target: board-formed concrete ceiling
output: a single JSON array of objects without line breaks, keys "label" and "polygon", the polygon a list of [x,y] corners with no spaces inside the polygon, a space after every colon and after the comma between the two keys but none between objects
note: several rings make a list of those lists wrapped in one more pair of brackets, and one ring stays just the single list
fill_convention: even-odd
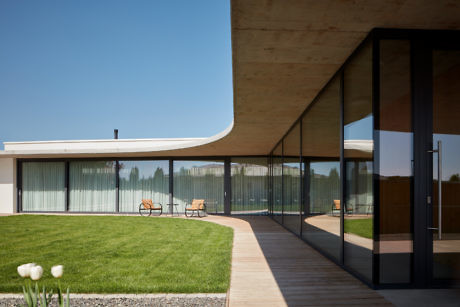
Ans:
[{"label": "board-formed concrete ceiling", "polygon": [[[234,106],[234,119],[233,128],[221,138],[215,138],[210,142],[202,142],[200,146],[171,150],[127,152],[112,154],[116,156],[212,156],[237,155],[267,155],[303,111],[313,100],[318,93],[373,28],[442,29],[460,29],[460,0],[389,0],[385,1],[367,0],[360,1],[326,0],[231,0],[231,25],[233,64]],[[112,156],[106,153],[86,154],[84,156]]]}]

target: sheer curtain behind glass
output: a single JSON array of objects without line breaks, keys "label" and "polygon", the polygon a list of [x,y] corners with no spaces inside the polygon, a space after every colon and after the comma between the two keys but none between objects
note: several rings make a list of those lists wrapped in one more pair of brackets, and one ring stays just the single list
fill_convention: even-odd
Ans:
[{"label": "sheer curtain behind glass", "polygon": [[69,177],[70,194],[69,211],[76,211],[84,212],[88,211],[99,212],[116,212],[116,182],[115,161],[79,161],[77,162],[70,162]]},{"label": "sheer curtain behind glass", "polygon": [[22,165],[22,211],[65,211],[65,162],[24,162]]},{"label": "sheer curtain behind glass", "polygon": [[119,161],[120,169],[119,173],[120,179],[120,212],[137,212],[142,199],[152,199],[155,204],[159,203],[163,205],[163,210],[167,212],[166,204],[169,203],[169,161],[165,160],[161,161]]},{"label": "sheer curtain behind glass", "polygon": [[174,161],[174,177],[173,181],[174,197],[174,203],[178,203],[180,212],[184,212],[185,204],[190,203],[194,199],[204,199],[209,213],[224,213],[224,162],[220,161]]},{"label": "sheer curtain behind glass", "polygon": [[232,158],[231,170],[232,214],[243,214],[247,213],[254,214],[267,214],[268,210],[268,175],[267,158]]}]

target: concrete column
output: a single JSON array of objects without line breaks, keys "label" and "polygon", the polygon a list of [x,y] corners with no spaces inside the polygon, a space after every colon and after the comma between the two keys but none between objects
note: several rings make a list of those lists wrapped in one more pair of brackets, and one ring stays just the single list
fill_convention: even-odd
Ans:
[{"label": "concrete column", "polygon": [[0,158],[0,214],[11,214],[17,212],[17,204],[16,169],[16,159],[12,158]]}]

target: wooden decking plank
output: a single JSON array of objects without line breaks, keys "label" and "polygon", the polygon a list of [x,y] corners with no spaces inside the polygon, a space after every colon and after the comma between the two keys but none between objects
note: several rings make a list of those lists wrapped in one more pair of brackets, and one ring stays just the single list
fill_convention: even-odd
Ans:
[{"label": "wooden decking plank", "polygon": [[232,255],[232,270],[230,288],[228,295],[229,306],[311,306],[392,305],[379,294],[365,285],[295,236],[267,217],[246,217],[242,218],[215,216],[208,216],[206,220],[234,228],[234,243]]}]

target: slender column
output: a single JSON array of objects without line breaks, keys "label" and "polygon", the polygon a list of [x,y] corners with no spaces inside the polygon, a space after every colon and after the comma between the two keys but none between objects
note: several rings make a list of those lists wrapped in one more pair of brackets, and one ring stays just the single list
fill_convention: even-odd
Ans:
[{"label": "slender column", "polygon": [[224,214],[226,215],[230,215],[231,213],[231,162],[230,158],[226,158],[224,162]]},{"label": "slender column", "polygon": [[70,163],[71,162],[67,161],[65,163],[65,211],[69,212],[70,200],[70,191],[69,187],[70,177],[69,170],[70,172]]},{"label": "slender column", "polygon": [[173,214],[173,206],[174,196],[173,192],[174,176],[173,161],[171,158],[169,161],[169,210],[170,214]]},{"label": "slender column", "polygon": [[346,187],[345,183],[346,173],[345,167],[344,148],[344,74],[343,69],[340,73],[340,109],[340,202],[341,206],[340,215],[340,238],[341,236],[340,245],[340,260],[339,260],[342,265],[344,264],[344,212],[345,200],[345,191]]},{"label": "slender column", "polygon": [[414,139],[414,189],[413,193],[414,201],[413,217],[414,225],[414,261],[413,278],[416,288],[427,287],[432,277],[432,256],[431,231],[427,228],[431,226],[432,216],[430,211],[432,207],[432,154],[427,151],[433,150],[432,137],[432,116],[433,112],[432,103],[432,53],[430,48],[424,44],[423,40],[411,41],[412,96],[413,123]]},{"label": "slender column", "polygon": [[[120,167],[118,159],[116,162],[116,212],[118,212],[120,211],[119,202],[119,187],[120,183],[119,172]],[[118,130],[116,130],[117,132],[118,134]]]}]

